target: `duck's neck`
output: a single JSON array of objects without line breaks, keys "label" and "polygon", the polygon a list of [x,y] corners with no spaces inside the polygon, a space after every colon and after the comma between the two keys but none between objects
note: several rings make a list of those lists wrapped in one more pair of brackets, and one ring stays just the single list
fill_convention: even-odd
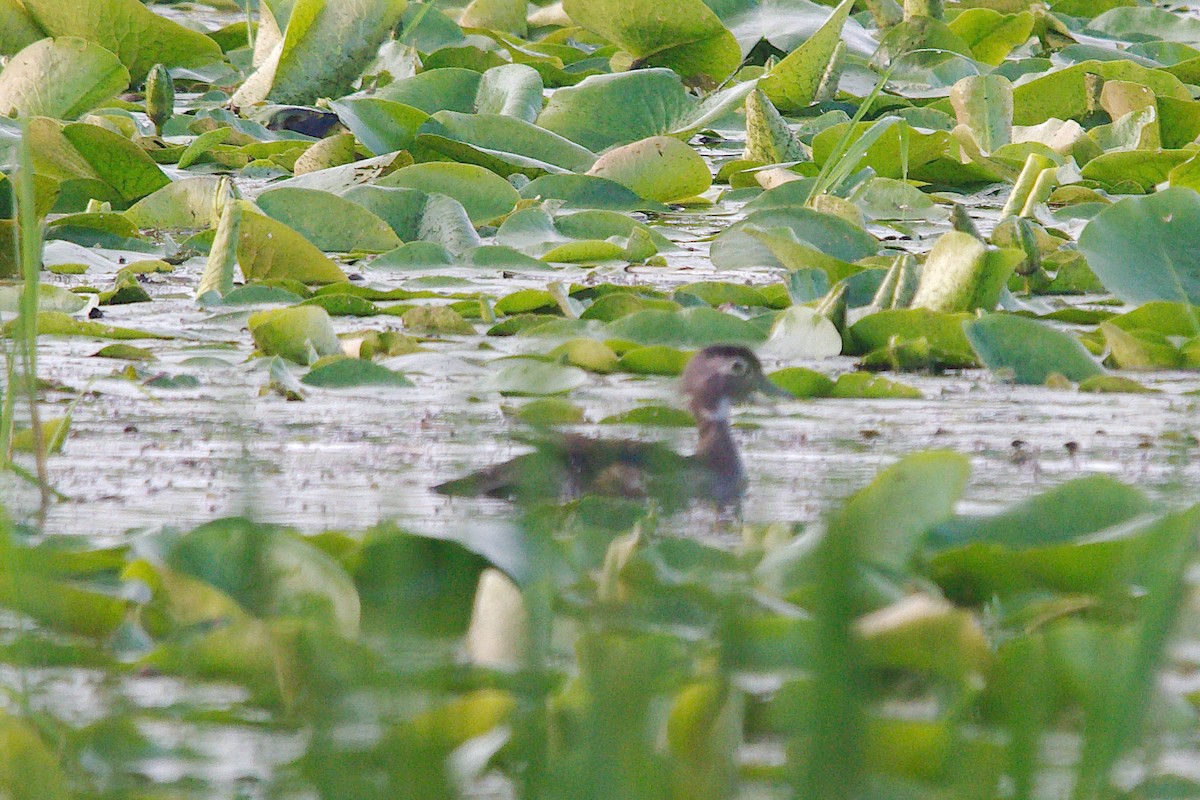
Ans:
[{"label": "duck's neck", "polygon": [[715,502],[722,506],[734,503],[740,495],[744,478],[743,468],[739,449],[733,437],[730,422],[731,403],[727,398],[708,403],[692,401],[692,412],[696,419],[699,432],[699,437],[695,459],[712,473],[714,480],[713,489]]}]

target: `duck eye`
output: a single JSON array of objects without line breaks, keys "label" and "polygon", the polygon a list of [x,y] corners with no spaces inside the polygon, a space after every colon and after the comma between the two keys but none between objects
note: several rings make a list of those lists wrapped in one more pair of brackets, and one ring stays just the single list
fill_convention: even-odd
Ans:
[{"label": "duck eye", "polygon": [[749,366],[745,359],[737,358],[730,362],[729,368],[729,372],[731,375],[740,377],[747,373]]}]

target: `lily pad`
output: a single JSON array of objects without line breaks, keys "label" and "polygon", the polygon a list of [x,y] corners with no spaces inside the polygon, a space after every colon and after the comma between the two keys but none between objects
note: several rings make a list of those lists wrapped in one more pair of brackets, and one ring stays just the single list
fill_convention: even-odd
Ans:
[{"label": "lily pad", "polygon": [[1010,377],[1018,384],[1042,384],[1055,372],[1072,381],[1077,382],[1105,373],[1076,337],[1037,321],[1008,314],[997,313],[964,324],[965,335],[983,363],[994,373]]},{"label": "lily pad", "polygon": [[[293,188],[283,188],[266,191],[256,199],[257,205],[269,216],[297,231],[322,250],[341,252],[355,251],[384,252],[399,246],[402,242],[386,222],[359,204],[327,192]],[[330,219],[337,219],[337,225],[329,226]]]},{"label": "lily pad", "polygon": [[154,64],[161,63],[169,67],[195,67],[221,60],[223,54],[215,41],[201,33],[184,27],[153,12],[137,0],[80,0],[66,4],[60,0],[22,0],[25,9],[40,28],[53,37],[77,37],[91,41],[116,55],[127,68],[133,81],[140,82]]},{"label": "lily pad", "polygon": [[330,362],[314,366],[299,382],[306,385],[332,389],[362,387],[411,387],[414,383],[401,374],[368,360],[335,356]]},{"label": "lily pad", "polygon": [[130,74],[115,55],[97,45],[84,39],[65,37],[60,39],[44,39],[27,47],[13,57],[0,73],[0,115],[43,116],[64,119],[74,119],[124,90],[129,84]]},{"label": "lily pad", "polygon": [[741,61],[741,52],[736,40],[712,10],[700,0],[564,0],[563,8],[573,21],[618,45],[637,64],[667,67],[683,77],[712,85],[719,84],[735,70]]},{"label": "lily pad", "polygon": [[499,361],[499,368],[492,376],[488,384],[488,388],[506,395],[552,395],[565,394],[588,382],[587,372],[579,368],[531,358],[512,358]]},{"label": "lily pad", "polygon": [[330,316],[323,308],[312,306],[296,306],[288,308],[258,312],[250,316],[248,324],[256,346],[266,355],[278,355],[296,363],[304,365],[310,364],[325,356],[342,354],[341,345],[334,331]]},{"label": "lily pad", "polygon": [[777,64],[759,81],[759,88],[764,92],[774,105],[784,112],[798,111],[813,103],[834,58],[835,51],[841,40],[841,31],[849,16],[854,0],[843,0],[833,11],[826,22],[809,38]]},{"label": "lily pad", "polygon": [[1109,291],[1126,302],[1136,304],[1158,301],[1200,304],[1200,269],[1194,257],[1200,234],[1200,193],[1188,188],[1173,187],[1146,197],[1124,199],[1104,209],[1089,222],[1079,237],[1079,249],[1087,257],[1089,266]]},{"label": "lily pad", "polygon": [[254,73],[244,82],[233,97],[234,104],[243,107],[269,99],[278,103],[307,104],[321,97],[340,97],[347,92],[400,21],[408,0],[364,0],[350,4],[318,0],[296,0],[283,6],[290,11],[281,38],[274,42]]},{"label": "lily pad", "polygon": [[282,223],[256,212],[253,207],[243,201],[237,252],[238,262],[247,281],[258,280],[292,279],[304,283],[330,283],[347,281],[346,276],[327,256],[299,233]]},{"label": "lily pad", "polygon": [[376,186],[414,189],[427,193],[436,193],[454,198],[465,208],[472,222],[478,225],[511,212],[521,198],[514,187],[491,171],[472,164],[430,163],[407,166],[378,180]]},{"label": "lily pad", "polygon": [[608,179],[625,186],[642,198],[666,203],[689,198],[704,193],[712,183],[711,173],[703,158],[690,147],[677,139],[659,136],[646,139],[616,148],[602,155],[588,171],[589,175]]}]

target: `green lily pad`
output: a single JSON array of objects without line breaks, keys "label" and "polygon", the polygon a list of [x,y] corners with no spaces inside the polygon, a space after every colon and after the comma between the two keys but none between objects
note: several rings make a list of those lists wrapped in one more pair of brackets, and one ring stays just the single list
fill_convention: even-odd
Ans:
[{"label": "green lily pad", "polygon": [[365,0],[351,4],[328,3],[323,0],[297,0],[280,6],[289,10],[285,26],[280,26],[273,13],[270,20],[278,38],[266,51],[265,57],[231,99],[236,106],[245,107],[268,99],[278,103],[309,104],[322,97],[339,97],[344,96],[400,22],[408,0]]},{"label": "green lily pad", "polygon": [[693,132],[738,107],[754,87],[753,82],[746,82],[715,93],[700,102],[686,92],[678,75],[670,70],[659,68],[588,77],[577,85],[556,91],[538,118],[537,124],[595,152],[658,135],[680,136]]},{"label": "green lily pad", "polygon": [[391,83],[376,93],[379,97],[420,109],[430,115],[445,111],[467,114],[501,115],[533,123],[542,107],[543,84],[541,76],[530,66],[523,64],[506,64],[489,69],[482,73],[470,69],[454,68],[428,69],[409,78]]},{"label": "green lily pad", "polygon": [[779,110],[789,112],[801,110],[813,103],[822,84],[841,38],[841,31],[849,16],[854,0],[843,0],[830,15],[827,21],[800,46],[791,52],[768,72],[759,82],[759,87]]},{"label": "green lily pad", "polygon": [[924,542],[931,526],[949,518],[965,487],[970,468],[969,459],[961,454],[944,451],[929,451],[908,456],[879,474],[871,484],[853,495],[829,522],[829,535],[853,535],[857,537],[862,557],[871,562],[898,571],[907,567]]},{"label": "green lily pad", "polygon": [[[440,246],[448,254],[461,256],[465,252],[480,245],[480,239],[465,208],[458,200],[445,194],[435,193],[430,194],[414,189],[372,185],[353,187],[342,194],[345,198],[361,205],[387,223],[403,242],[418,241]],[[420,252],[427,257],[432,253],[427,248]]]},{"label": "green lily pad", "polygon": [[515,174],[523,174],[532,178],[554,173],[587,171],[597,159],[594,153],[567,139],[524,120],[495,114],[467,114],[444,111],[437,113],[421,126],[417,133],[417,143],[459,162],[478,165],[505,177]]},{"label": "green lily pad", "polygon": [[[52,311],[73,314],[88,306],[88,300],[84,297],[60,287],[48,284],[39,284],[37,288],[37,302],[39,311]],[[20,301],[24,288],[16,286],[0,286],[0,311],[9,312],[18,312],[20,308]]]},{"label": "green lily pad", "polygon": [[308,283],[332,283],[347,281],[346,275],[330,259],[302,235],[285,224],[256,212],[250,204],[243,202],[237,250],[237,259],[245,279],[249,281],[288,279]]},{"label": "green lily pad", "polygon": [[509,213],[514,209],[520,198],[514,187],[491,171],[472,164],[429,163],[409,166],[396,171],[376,181],[376,186],[414,189],[427,193],[437,193],[454,198],[465,208],[472,222],[478,225]]},{"label": "green lily pad", "polygon": [[256,346],[266,355],[278,355],[299,364],[308,365],[323,357],[342,353],[341,345],[334,331],[330,316],[323,308],[312,306],[297,306],[288,308],[258,312],[250,316],[248,325]]},{"label": "green lily pad", "polygon": [[226,518],[199,527],[182,536],[165,554],[166,565],[177,572],[199,580],[219,589],[248,612],[260,618],[302,617],[335,627],[342,635],[351,638],[357,635],[360,619],[359,595],[350,577],[333,558],[292,531],[239,518]]},{"label": "green lily pad", "polygon": [[877,240],[863,229],[841,218],[804,208],[781,208],[756,211],[725,229],[712,244],[711,255],[714,265],[722,269],[734,269],[758,266],[776,266],[793,268],[816,266],[833,273],[831,280],[840,280],[847,270],[844,265],[874,255],[880,249]]},{"label": "green lily pad", "polygon": [[600,419],[600,424],[621,425],[644,425],[662,427],[691,427],[695,425],[695,420],[691,414],[684,410],[668,406],[654,405],[649,405],[636,408]]},{"label": "green lily pad", "polygon": [[147,349],[125,344],[115,344],[105,346],[95,353],[93,357],[109,358],[139,362],[151,362],[156,360],[155,354]]},{"label": "green lily pad", "polygon": [[965,334],[983,364],[994,373],[1004,375],[1021,384],[1042,384],[1054,373],[1061,374],[1069,380],[1078,382],[1105,372],[1075,337],[1034,320],[1007,314],[997,313],[964,324]]},{"label": "green lily pad", "polygon": [[81,0],[67,4],[59,0],[22,0],[25,9],[36,24],[49,35],[55,37],[77,37],[88,40],[115,54],[126,67],[135,83],[141,82],[154,64],[161,63],[169,67],[195,67],[221,60],[223,54],[215,41],[201,33],[184,27],[153,12],[137,0]]},{"label": "green lily pad", "polygon": [[1124,199],[1104,209],[1089,222],[1079,237],[1079,249],[1087,257],[1089,266],[1109,291],[1126,302],[1136,304],[1158,301],[1200,304],[1200,267],[1195,260],[1196,237],[1200,234],[1200,194],[1191,189],[1173,187],[1146,197]]},{"label": "green lily pad", "polygon": [[620,371],[637,374],[674,376],[681,375],[692,354],[666,345],[651,345],[629,349],[621,355],[617,365]]},{"label": "green lily pad", "polygon": [[719,84],[737,68],[742,58],[738,43],[713,11],[700,0],[564,0],[563,8],[573,21],[616,44],[635,62],[651,66],[668,67],[683,78],[714,85]]},{"label": "green lily pad", "polygon": [[646,310],[627,315],[609,324],[608,329],[611,338],[636,342],[649,345],[658,344],[686,347],[703,347],[711,344],[726,343],[742,343],[757,344],[766,338],[762,331],[748,322],[705,306],[687,309],[677,312],[658,310]]},{"label": "green lily pad", "polygon": [[829,319],[807,306],[794,306],[781,312],[773,323],[769,337],[761,348],[761,353],[769,357],[784,360],[793,360],[815,358],[830,358],[841,354],[843,343],[841,333]]},{"label": "green lily pad", "polygon": [[832,396],[835,382],[823,374],[814,370],[800,367],[790,367],[770,373],[767,377],[776,386],[799,398],[819,398]]},{"label": "green lily pad", "polygon": [[990,311],[995,309],[1001,293],[1014,270],[1026,257],[1023,251],[1009,248],[1001,249],[989,248],[972,235],[951,230],[940,237],[927,257],[916,292],[912,300],[912,306],[947,313],[974,311],[980,309]]},{"label": "green lily pad", "polygon": [[[297,231],[323,251],[347,252],[351,251],[384,252],[399,246],[402,242],[387,223],[358,203],[327,192],[295,188],[270,189],[257,197],[256,203],[267,215]],[[329,223],[332,218],[338,223],[332,227]]]},{"label": "green lily pad", "polygon": [[64,119],[74,119],[124,90],[129,85],[130,73],[113,54],[98,45],[84,39],[65,37],[60,39],[44,39],[27,47],[13,57],[0,73],[0,115],[43,116]]},{"label": "green lily pad", "polygon": [[552,395],[565,394],[588,382],[587,372],[579,368],[531,358],[511,358],[498,361],[499,368],[491,377],[488,383],[489,388],[502,394],[519,396],[530,395]]},{"label": "green lily pad", "polygon": [[609,179],[628,188],[642,198],[666,203],[685,199],[702,194],[711,185],[712,179],[707,165],[699,154],[686,144],[674,138],[660,136],[646,139],[616,148],[602,155],[588,171],[589,175]]},{"label": "green lily pad", "polygon": [[377,156],[412,147],[418,130],[430,117],[424,112],[413,107],[375,97],[354,97],[330,102],[330,107],[338,116],[341,121],[365,147]]},{"label": "green lily pad", "polygon": [[411,387],[414,383],[401,374],[368,360],[335,356],[330,362],[316,364],[299,382],[306,385],[332,389],[369,386],[374,387]]},{"label": "green lily pad", "polygon": [[140,228],[161,229],[189,229],[207,227],[212,224],[216,194],[221,178],[214,176],[195,176],[173,181],[140,200],[124,212],[125,217]]},{"label": "green lily pad", "polygon": [[590,175],[566,175],[552,174],[536,178],[520,189],[520,195],[523,199],[562,200],[564,209],[603,209],[617,211],[654,210],[661,208],[658,204],[648,202],[629,189],[614,181]]},{"label": "green lily pad", "polygon": [[849,328],[849,334],[854,346],[854,354],[863,354],[886,347],[894,337],[906,341],[925,339],[934,350],[958,360],[959,366],[970,366],[976,363],[974,353],[962,327],[973,318],[967,313],[946,314],[925,309],[895,309],[872,313],[862,318]]},{"label": "green lily pad", "polygon": [[923,395],[920,390],[905,384],[865,372],[853,372],[839,375],[828,396],[836,398],[873,399],[921,399]]},{"label": "green lily pad", "polygon": [[[79,336],[123,340],[150,339],[172,339],[170,335],[154,333],[136,329],[105,325],[101,323],[84,320],[77,320],[65,313],[57,311],[40,311],[37,316],[38,335],[59,336]],[[11,334],[14,322],[9,322],[3,327],[6,333]]]},{"label": "green lily pad", "polygon": [[474,328],[458,312],[447,306],[418,306],[404,312],[402,319],[405,328],[420,333],[432,335],[469,335],[474,333]]}]

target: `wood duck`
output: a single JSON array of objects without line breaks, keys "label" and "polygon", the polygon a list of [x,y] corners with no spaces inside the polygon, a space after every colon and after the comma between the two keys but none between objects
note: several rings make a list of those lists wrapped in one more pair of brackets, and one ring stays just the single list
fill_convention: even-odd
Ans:
[{"label": "wood duck", "polygon": [[705,498],[722,511],[737,506],[745,488],[745,476],[739,449],[731,433],[730,418],[732,403],[746,399],[756,391],[787,395],[765,379],[759,359],[748,348],[732,345],[716,345],[705,348],[690,360],[680,381],[699,430],[698,446],[693,456],[683,456],[663,444],[630,440],[604,440],[577,434],[556,433],[534,442],[535,451],[432,488],[439,493],[457,496],[485,496],[522,502],[542,500],[568,500],[587,494],[633,498],[654,497],[666,512],[685,507],[693,498]]}]

